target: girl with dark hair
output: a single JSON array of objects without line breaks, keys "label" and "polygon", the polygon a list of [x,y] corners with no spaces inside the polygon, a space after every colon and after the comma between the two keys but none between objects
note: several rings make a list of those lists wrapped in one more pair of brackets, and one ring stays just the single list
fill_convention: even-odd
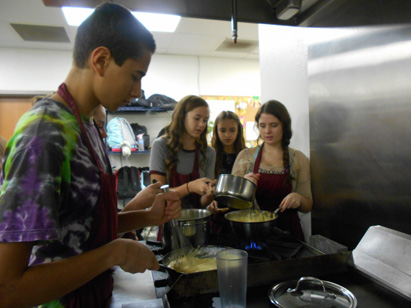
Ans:
[{"label": "girl with dark hair", "polygon": [[309,212],[312,208],[312,201],[309,159],[301,152],[289,147],[290,141],[292,136],[290,116],[285,106],[277,101],[271,100],[261,106],[256,115],[255,120],[259,130],[259,136],[264,142],[256,147],[243,150],[238,156],[233,167],[232,174],[245,177],[257,185],[256,198],[261,210],[273,211],[280,206],[281,210],[277,222],[277,226],[284,231],[288,231],[297,238],[304,241],[304,236],[297,212]]},{"label": "girl with dark hair", "polygon": [[207,145],[206,134],[207,136],[207,124],[209,117],[209,107],[206,101],[198,96],[191,95],[185,97],[178,102],[173,112],[171,122],[165,129],[165,135],[158,138],[153,142],[150,158],[150,173],[151,181],[155,180],[163,183],[167,183],[179,194],[182,199],[181,208],[200,208],[209,204],[214,198],[215,181],[214,179],[215,153],[214,149]]},{"label": "girl with dark hair", "polygon": [[212,146],[216,152],[215,176],[218,178],[220,174],[231,174],[232,169],[235,160],[239,152],[245,148],[245,142],[243,134],[243,128],[239,118],[233,111],[222,111],[217,117],[214,123],[212,142]]},{"label": "girl with dark hair", "polygon": [[[215,174],[217,179],[222,174],[231,174],[234,163],[239,152],[245,148],[245,142],[243,134],[243,128],[239,118],[233,111],[222,111],[215,119],[213,130],[212,145],[217,154],[215,168]],[[215,200],[206,208],[213,213],[212,219],[210,224],[212,233],[216,234],[220,234],[220,233],[230,229],[225,220],[224,213],[229,209],[227,208],[218,209],[218,202]]]}]

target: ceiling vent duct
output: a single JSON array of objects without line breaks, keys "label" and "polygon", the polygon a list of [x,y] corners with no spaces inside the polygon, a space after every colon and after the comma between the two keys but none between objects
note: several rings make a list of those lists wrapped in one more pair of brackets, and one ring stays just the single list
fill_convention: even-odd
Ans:
[{"label": "ceiling vent duct", "polygon": [[278,19],[283,20],[288,20],[295,16],[299,11],[300,11],[301,7],[302,0],[281,0],[276,7],[276,15]]},{"label": "ceiling vent duct", "polygon": [[45,26],[34,25],[20,24],[14,24],[10,24],[13,28],[20,36],[24,41],[50,42],[57,43],[70,43],[70,40],[64,28],[65,27]]}]

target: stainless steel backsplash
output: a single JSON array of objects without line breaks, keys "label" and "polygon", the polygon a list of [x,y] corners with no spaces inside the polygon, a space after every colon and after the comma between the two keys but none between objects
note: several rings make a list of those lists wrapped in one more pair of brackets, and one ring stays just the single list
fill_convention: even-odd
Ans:
[{"label": "stainless steel backsplash", "polygon": [[411,234],[411,25],[393,27],[357,28],[349,37],[309,46],[308,51],[308,84],[310,119],[310,153],[314,207],[312,213],[312,233],[323,235],[353,249],[370,225],[380,225]]}]

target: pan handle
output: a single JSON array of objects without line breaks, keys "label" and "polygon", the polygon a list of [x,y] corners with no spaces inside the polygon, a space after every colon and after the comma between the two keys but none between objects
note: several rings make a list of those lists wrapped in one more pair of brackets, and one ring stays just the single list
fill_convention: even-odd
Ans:
[{"label": "pan handle", "polygon": [[183,274],[180,273],[180,275],[178,277],[172,284],[169,288],[169,291],[173,288],[183,275]]},{"label": "pan handle", "polygon": [[169,268],[168,268],[164,265],[160,263],[159,262],[160,269],[161,271],[169,273],[168,272]]},{"label": "pan handle", "polygon": [[[160,270],[168,273],[169,274],[169,278],[170,280],[174,280],[171,284],[171,286],[169,286],[169,290],[167,291],[170,291],[176,284],[184,274],[176,271],[160,263],[159,262],[160,268]],[[175,277],[177,275],[179,276],[175,279],[172,277]]]}]

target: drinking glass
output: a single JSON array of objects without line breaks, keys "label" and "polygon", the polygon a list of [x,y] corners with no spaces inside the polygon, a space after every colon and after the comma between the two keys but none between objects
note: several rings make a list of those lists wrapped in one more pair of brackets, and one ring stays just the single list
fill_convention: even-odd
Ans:
[{"label": "drinking glass", "polygon": [[246,251],[235,249],[226,249],[219,252],[216,257],[217,261],[217,267],[218,281],[221,305],[221,308],[246,308],[247,278],[248,256]]}]

